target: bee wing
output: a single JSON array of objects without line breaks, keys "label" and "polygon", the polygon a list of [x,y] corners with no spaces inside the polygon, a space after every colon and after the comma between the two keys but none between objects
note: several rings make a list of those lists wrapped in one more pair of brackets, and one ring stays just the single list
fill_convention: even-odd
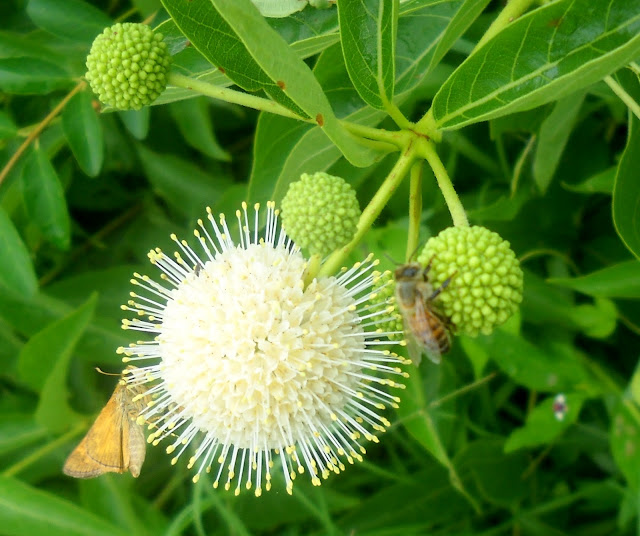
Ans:
[{"label": "bee wing", "polygon": [[[424,329],[424,335],[420,340],[414,339],[421,353],[424,353],[434,364],[441,364],[441,353],[437,339],[434,335],[429,322],[425,322],[423,327]],[[419,292],[421,299],[417,299],[415,304],[416,310],[416,314],[424,318],[428,318],[429,312],[427,310],[425,305],[426,297]],[[419,360],[415,362],[417,365],[421,362]]]}]

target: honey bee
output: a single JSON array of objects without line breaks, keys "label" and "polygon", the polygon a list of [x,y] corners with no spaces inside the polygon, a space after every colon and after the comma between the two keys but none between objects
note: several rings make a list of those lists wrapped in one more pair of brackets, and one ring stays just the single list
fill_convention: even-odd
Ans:
[{"label": "honey bee", "polygon": [[403,317],[409,355],[416,365],[420,364],[423,352],[432,361],[437,364],[441,362],[441,355],[449,351],[451,342],[449,331],[451,327],[450,321],[442,314],[434,309],[432,305],[433,300],[447,287],[453,276],[444,281],[435,291],[427,276],[431,266],[431,260],[424,269],[418,262],[405,264],[397,268],[394,275],[396,283],[395,292],[397,305]]}]

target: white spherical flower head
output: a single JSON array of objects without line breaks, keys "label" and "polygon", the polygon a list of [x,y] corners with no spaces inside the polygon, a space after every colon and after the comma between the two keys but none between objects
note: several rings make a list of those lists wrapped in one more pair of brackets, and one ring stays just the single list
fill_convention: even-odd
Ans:
[{"label": "white spherical flower head", "polygon": [[123,327],[157,334],[154,341],[121,348],[125,362],[135,361],[138,366],[125,376],[130,384],[148,387],[141,397],[154,399],[138,417],[153,429],[148,441],[155,443],[169,437],[168,453],[175,453],[172,464],[192,445],[189,467],[197,466],[196,480],[216,463],[215,488],[223,480],[226,489],[255,486],[256,495],[271,487],[271,471],[276,464],[281,466],[287,491],[291,492],[296,473],[308,472],[314,484],[345,467],[343,461],[360,460],[364,451],[363,440],[378,441],[374,433],[384,431],[390,422],[379,413],[389,406],[396,406],[399,398],[386,392],[382,386],[403,387],[391,378],[407,376],[398,366],[404,359],[382,348],[384,334],[375,327],[389,320],[389,304],[371,302],[376,262],[368,259],[335,277],[319,278],[304,286],[306,260],[277,225],[277,210],[269,202],[264,239],[260,237],[258,205],[251,225],[245,205],[237,214],[239,241],[234,243],[223,216],[218,224],[209,211],[210,228],[200,221],[196,234],[203,255],[173,236],[182,251],[172,259],[157,249],[149,253],[150,261],[162,270],[163,285],[137,273],[132,282],[145,290],[122,308],[136,312],[139,318],[123,321]]}]

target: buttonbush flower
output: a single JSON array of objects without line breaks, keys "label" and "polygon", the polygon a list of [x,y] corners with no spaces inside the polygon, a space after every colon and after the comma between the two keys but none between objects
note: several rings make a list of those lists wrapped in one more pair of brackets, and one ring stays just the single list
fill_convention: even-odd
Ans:
[{"label": "buttonbush flower", "polygon": [[204,471],[214,473],[214,487],[254,488],[256,496],[272,487],[272,472],[281,471],[287,491],[291,493],[296,474],[307,473],[316,486],[332,472],[338,473],[365,453],[364,441],[377,441],[376,433],[382,432],[390,425],[383,413],[386,407],[396,407],[400,399],[385,388],[403,388],[398,381],[407,376],[399,366],[407,361],[387,350],[378,325],[388,321],[388,305],[370,302],[377,263],[371,257],[334,277],[316,278],[304,287],[305,258],[278,225],[278,214],[273,203],[268,204],[264,234],[259,231],[259,206],[250,218],[246,204],[236,214],[239,236],[235,242],[224,215],[217,222],[208,208],[208,224],[198,220],[196,248],[172,235],[180,250],[170,257],[157,248],[148,254],[152,263],[161,270],[160,281],[135,273],[132,282],[138,289],[124,308],[137,316],[123,321],[123,327],[153,334],[154,341],[135,343],[118,351],[136,367],[125,377],[128,383],[147,390],[139,396],[152,397],[154,401],[144,408],[137,420],[149,422],[152,432],[148,440],[154,444],[166,439],[173,464],[189,449],[188,468],[195,468],[194,483]]},{"label": "buttonbush flower", "polygon": [[353,239],[361,213],[355,191],[343,178],[320,172],[311,175],[303,173],[298,181],[291,183],[282,203],[282,222],[287,233],[299,247],[308,249],[310,253],[325,256],[345,245]]},{"label": "buttonbush flower", "polygon": [[472,336],[491,333],[495,327],[505,322],[517,309],[522,300],[523,282],[523,274],[519,263],[508,241],[503,239],[496,233],[480,226],[470,227],[450,227],[428,240],[418,258],[419,263],[425,265],[432,259],[429,278],[434,288],[438,287],[451,277],[450,285],[438,296],[438,305],[453,324],[458,332]]},{"label": "buttonbush flower", "polygon": [[122,110],[137,110],[154,102],[166,87],[171,60],[167,45],[163,41],[163,34],[155,33],[146,25],[138,23],[117,23],[103,31],[94,41],[86,61],[87,70],[86,77],[93,91],[103,103]]}]

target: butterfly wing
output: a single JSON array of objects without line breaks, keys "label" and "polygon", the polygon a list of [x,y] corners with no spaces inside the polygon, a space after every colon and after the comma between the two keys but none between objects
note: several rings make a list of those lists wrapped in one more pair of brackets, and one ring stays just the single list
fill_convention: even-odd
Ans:
[{"label": "butterfly wing", "polygon": [[108,402],[102,410],[89,430],[78,446],[71,453],[64,464],[63,473],[76,478],[92,478],[108,472],[116,472],[121,473],[125,470],[122,453],[122,425],[124,416],[122,409],[122,392],[123,386],[118,385]]}]

